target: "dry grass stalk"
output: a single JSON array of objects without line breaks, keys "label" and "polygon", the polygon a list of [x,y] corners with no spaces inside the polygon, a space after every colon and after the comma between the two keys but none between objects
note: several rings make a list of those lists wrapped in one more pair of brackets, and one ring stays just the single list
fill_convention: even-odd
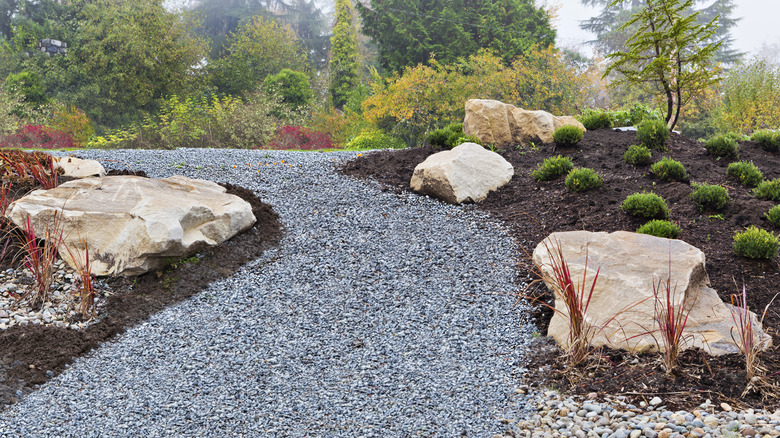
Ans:
[{"label": "dry grass stalk", "polygon": [[[767,370],[760,364],[759,355],[767,343],[766,339],[756,343],[756,333],[754,327],[754,322],[747,301],[746,287],[743,283],[742,295],[731,295],[732,308],[731,313],[735,326],[732,330],[732,338],[739,348],[744,358],[746,376],[748,383],[742,395],[743,397],[751,390],[756,390],[765,394],[769,393],[777,394],[778,388],[765,378]],[[762,325],[767,311],[774,300],[778,295],[776,294],[766,307],[759,323]],[[736,330],[736,337],[733,335]]]}]

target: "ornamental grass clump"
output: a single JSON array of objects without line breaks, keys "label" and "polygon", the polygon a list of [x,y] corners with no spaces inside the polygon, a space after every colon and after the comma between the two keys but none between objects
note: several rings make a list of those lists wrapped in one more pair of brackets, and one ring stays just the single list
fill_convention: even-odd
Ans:
[{"label": "ornamental grass clump", "polygon": [[557,146],[564,147],[572,147],[579,143],[584,138],[584,133],[577,126],[571,125],[564,125],[557,129],[553,133],[553,139]]},{"label": "ornamental grass clump", "polygon": [[662,159],[655,163],[650,167],[650,171],[659,178],[665,181],[675,180],[683,182],[688,179],[688,175],[683,165],[677,161],[667,157],[663,157]]},{"label": "ornamental grass clump", "polygon": [[73,248],[66,246],[69,255],[74,265],[76,273],[76,278],[74,283],[72,292],[77,302],[76,306],[77,310],[83,317],[91,319],[95,317],[96,308],[95,304],[96,298],[96,293],[92,276],[90,262],[88,245],[85,239],[79,239],[79,245]]},{"label": "ornamental grass clump", "polygon": [[712,185],[705,183],[692,183],[693,190],[690,196],[692,200],[696,203],[700,212],[705,210],[722,211],[731,203],[727,188],[717,185]]},{"label": "ornamental grass clump", "polygon": [[776,202],[780,202],[780,178],[776,178],[771,180],[765,180],[758,184],[758,185],[753,191],[754,195],[759,199],[770,200]]},{"label": "ornamental grass clump", "polygon": [[733,138],[723,135],[719,135],[706,141],[705,147],[710,154],[718,158],[738,158],[738,144]]},{"label": "ornamental grass clump", "polygon": [[670,136],[669,130],[664,120],[645,120],[637,125],[637,140],[643,145],[649,148],[664,151],[666,150],[666,142]]},{"label": "ornamental grass clump", "polygon": [[635,193],[627,197],[621,205],[621,209],[630,215],[640,217],[651,219],[665,219],[669,217],[669,210],[663,198],[653,193],[646,193]]},{"label": "ornamental grass clump", "polygon": [[750,162],[741,161],[730,163],[727,169],[727,176],[738,181],[744,186],[753,187],[757,186],[764,178],[762,172],[756,167],[752,161]]},{"label": "ornamental grass clump", "polygon": [[538,182],[552,180],[566,174],[573,169],[573,164],[570,158],[559,155],[558,156],[546,158],[542,163],[537,165],[537,169],[530,175]]},{"label": "ornamental grass clump", "polygon": [[732,337],[744,359],[748,387],[743,395],[749,390],[753,378],[761,374],[765,371],[760,365],[758,356],[762,349],[766,346],[767,340],[756,342],[756,331],[753,324],[753,319],[747,303],[747,294],[745,285],[743,285],[742,294],[738,297],[733,294],[731,296],[731,315],[735,325],[735,329],[733,329]]},{"label": "ornamental grass clump", "polygon": [[654,319],[658,327],[664,349],[663,354],[664,365],[667,373],[673,373],[677,367],[679,354],[684,340],[683,335],[692,306],[686,310],[684,299],[677,296],[676,284],[672,287],[671,280],[671,256],[670,254],[667,280],[659,279],[657,283],[653,280],[653,294],[655,299],[654,314]]},{"label": "ornamental grass clump", "polygon": [[780,133],[775,131],[765,130],[760,130],[753,133],[750,140],[757,142],[765,151],[770,152],[776,152],[780,150]]},{"label": "ornamental grass clump", "polygon": [[45,223],[42,235],[37,235],[28,214],[21,230],[21,243],[20,254],[23,258],[23,265],[34,281],[23,292],[18,294],[9,290],[9,294],[18,301],[26,301],[34,308],[38,308],[49,300],[50,293],[55,271],[54,266],[58,253],[58,248],[63,240],[63,225],[61,221],[61,216],[56,210]]},{"label": "ornamental grass clump", "polygon": [[667,220],[651,220],[637,229],[636,232],[642,234],[646,234],[669,239],[677,239],[681,231],[679,226]]},{"label": "ornamental grass clump", "polygon": [[652,156],[650,149],[648,147],[641,145],[630,145],[623,157],[627,163],[635,166],[640,165],[647,164],[651,162]]},{"label": "ornamental grass clump", "polygon": [[765,215],[765,216],[770,223],[776,227],[780,228],[780,205],[776,205],[769,210]]},{"label": "ornamental grass clump", "polygon": [[603,178],[590,168],[573,168],[568,174],[565,180],[565,185],[568,190],[575,192],[581,192],[600,187],[603,185]]},{"label": "ornamental grass clump", "polygon": [[760,259],[770,260],[776,257],[779,245],[778,238],[772,233],[754,226],[750,226],[744,231],[735,233],[733,247],[736,255],[753,259]]}]

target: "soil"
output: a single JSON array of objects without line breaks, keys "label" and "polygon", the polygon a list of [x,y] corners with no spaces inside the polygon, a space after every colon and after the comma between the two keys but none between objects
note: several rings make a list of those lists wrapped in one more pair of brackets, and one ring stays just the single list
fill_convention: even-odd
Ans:
[{"label": "soil", "polygon": [[[635,230],[645,222],[622,212],[619,208],[626,196],[636,192],[651,191],[663,197],[671,211],[671,220],[682,228],[680,239],[702,250],[706,256],[706,267],[712,286],[726,302],[745,285],[748,290],[748,307],[760,314],[768,307],[763,327],[773,338],[773,347],[761,355],[761,362],[768,371],[761,390],[752,390],[742,396],[747,384],[742,355],[711,357],[699,350],[685,352],[681,357],[679,370],[671,375],[665,372],[658,355],[633,355],[619,350],[603,349],[596,351],[577,367],[567,367],[561,350],[548,338],[543,336],[535,340],[526,381],[546,387],[550,386],[574,394],[597,393],[626,396],[637,404],[659,395],[671,409],[693,409],[709,398],[715,403],[727,402],[733,407],[780,409],[777,389],[780,384],[780,298],[770,304],[780,285],[780,266],[776,257],[773,261],[756,261],[736,256],[733,251],[733,234],[751,224],[778,233],[763,216],[775,203],[756,199],[751,190],[726,177],[726,168],[730,161],[710,156],[702,143],[674,133],[667,143],[669,151],[662,153],[653,150],[653,161],[667,156],[683,163],[692,181],[725,185],[728,189],[732,202],[724,213],[700,212],[690,199],[691,189],[689,182],[663,182],[649,172],[649,166],[630,166],[622,158],[629,145],[636,144],[636,133],[607,130],[589,131],[576,147],[568,149],[556,148],[554,144],[541,145],[537,148],[509,148],[497,151],[515,167],[515,175],[509,183],[473,206],[504,222],[518,243],[529,254],[544,237],[554,231],[584,230],[599,231]],[[341,170],[344,174],[381,181],[386,190],[407,191],[414,167],[439,149],[423,147],[410,149],[367,153],[346,164]],[[564,187],[564,177],[548,182],[537,182],[529,175],[545,158],[559,154],[570,157],[576,167],[589,167],[604,178],[604,187],[581,193],[571,193]],[[780,154],[764,152],[754,141],[740,142],[740,160],[754,162],[768,179],[780,177]],[[553,311],[536,303],[534,317],[541,333],[545,333]],[[553,305],[553,296],[542,286],[535,291],[539,300]],[[529,260],[518,260],[525,277],[530,278]]]},{"label": "soil", "polygon": [[[215,247],[199,252],[197,256],[176,261],[165,269],[130,278],[113,278],[105,281],[114,294],[109,297],[98,321],[84,329],[78,330],[38,325],[14,326],[0,332],[0,410],[18,400],[19,396],[30,392],[61,372],[76,358],[88,352],[168,306],[195,295],[212,282],[229,277],[244,264],[259,257],[266,250],[278,244],[283,231],[277,215],[268,204],[263,203],[251,190],[224,183],[228,193],[236,195],[250,203],[257,222],[250,229]],[[6,257],[0,264],[0,269],[9,269],[12,257]],[[22,194],[31,188],[17,183],[14,188]],[[110,174],[135,174],[125,171]],[[138,175],[145,176],[142,171]]]}]

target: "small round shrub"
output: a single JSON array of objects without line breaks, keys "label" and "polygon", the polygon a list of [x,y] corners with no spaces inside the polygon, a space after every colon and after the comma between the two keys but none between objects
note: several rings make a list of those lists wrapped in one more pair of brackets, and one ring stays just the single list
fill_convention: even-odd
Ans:
[{"label": "small round shrub", "polygon": [[738,146],[736,141],[729,136],[719,135],[706,141],[705,146],[709,153],[714,156],[720,158],[737,158],[738,154]]},{"label": "small round shrub", "polygon": [[381,132],[375,131],[370,131],[368,132],[363,132],[348,142],[346,146],[347,149],[367,150],[368,149],[387,149],[385,148],[399,149],[406,148],[406,143],[402,140],[396,137],[391,136]]},{"label": "small round shrub", "polygon": [[733,247],[736,255],[753,259],[772,259],[777,255],[779,243],[777,237],[768,231],[751,226],[744,231],[735,233]]},{"label": "small round shrub", "polygon": [[571,125],[564,125],[557,129],[553,133],[553,139],[556,145],[563,147],[573,147],[583,139],[584,135],[582,131],[577,126]]},{"label": "small round shrub", "polygon": [[634,193],[625,199],[621,206],[622,210],[631,215],[651,219],[666,219],[669,215],[669,211],[664,199],[653,193]]},{"label": "small round shrub", "polygon": [[481,141],[477,138],[474,136],[470,136],[462,134],[461,135],[454,143],[454,146],[457,146],[467,142],[475,143],[479,145],[482,145]]},{"label": "small round shrub", "polygon": [[771,200],[771,201],[780,202],[780,178],[776,178],[771,180],[765,180],[759,183],[753,192],[756,197],[760,199]]},{"label": "small round shrub", "polygon": [[770,223],[776,227],[780,228],[780,205],[776,205],[769,210],[765,215],[767,219]]},{"label": "small round shrub", "polygon": [[533,177],[536,181],[545,181],[557,178],[569,172],[574,167],[570,158],[559,155],[554,157],[550,157],[544,160],[543,163],[537,165],[537,169],[531,173]]},{"label": "small round shrub", "polygon": [[662,159],[655,163],[650,168],[651,172],[661,179],[667,181],[673,180],[680,181],[685,181],[688,179],[688,175],[683,165],[677,161],[667,157],[663,157]]},{"label": "small round shrub", "polygon": [[[463,125],[460,123],[451,123],[451,124],[443,128],[432,131],[427,135],[427,143],[432,146],[444,148],[452,148],[456,146],[459,139],[465,136],[462,130]],[[480,144],[482,143],[476,142],[476,143]]]},{"label": "small round shrub", "polygon": [[757,142],[765,151],[772,152],[777,152],[780,148],[780,133],[774,131],[766,130],[760,130],[753,133],[750,140]]},{"label": "small round shrub", "polygon": [[450,132],[446,129],[437,129],[428,133],[427,141],[429,145],[436,147],[447,147],[447,142]]},{"label": "small round shrub", "polygon": [[650,149],[645,146],[641,145],[630,145],[623,157],[627,163],[635,166],[650,163],[652,156]]},{"label": "small round shrub", "polygon": [[729,177],[739,181],[743,185],[751,187],[757,186],[763,179],[763,173],[751,162],[739,161],[741,162],[736,162],[730,163],[727,169],[727,174]]},{"label": "small round shrub", "polygon": [[637,125],[637,140],[642,144],[649,148],[664,151],[666,150],[666,142],[670,136],[669,130],[665,121],[649,119],[643,121]]},{"label": "small round shrub", "polygon": [[597,111],[581,116],[580,121],[587,130],[593,130],[611,128],[612,126],[612,122],[609,113],[601,111]]},{"label": "small round shrub", "polygon": [[690,196],[699,207],[700,211],[708,210],[721,211],[725,209],[730,203],[730,197],[726,188],[718,185],[712,185],[705,183],[698,184],[696,183],[692,183],[693,190]]},{"label": "small round shrub", "polygon": [[640,227],[635,231],[638,233],[645,234],[671,239],[678,239],[681,229],[675,224],[666,220],[651,220]]},{"label": "small round shrub", "polygon": [[565,185],[569,191],[580,192],[603,186],[603,178],[590,168],[573,168],[568,174],[565,180]]}]

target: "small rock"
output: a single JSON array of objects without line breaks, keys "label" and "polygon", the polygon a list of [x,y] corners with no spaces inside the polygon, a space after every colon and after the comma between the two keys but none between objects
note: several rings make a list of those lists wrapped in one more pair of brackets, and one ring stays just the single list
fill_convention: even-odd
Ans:
[{"label": "small rock", "polygon": [[8,312],[4,309],[0,309],[0,318],[9,318],[9,316]]},{"label": "small rock", "polygon": [[724,402],[720,404],[721,409],[728,412],[728,411],[732,411],[732,407],[728,404]]},{"label": "small rock", "polygon": [[748,437],[749,436],[751,437],[756,435],[756,431],[751,427],[750,426],[743,428],[740,432],[742,436]]},{"label": "small rock", "polygon": [[652,406],[656,406],[662,403],[662,399],[658,397],[655,397],[651,399],[649,403]]},{"label": "small rock", "polygon": [[744,417],[744,421],[747,423],[751,425],[755,425],[757,420],[757,418],[755,414],[746,414]]}]

